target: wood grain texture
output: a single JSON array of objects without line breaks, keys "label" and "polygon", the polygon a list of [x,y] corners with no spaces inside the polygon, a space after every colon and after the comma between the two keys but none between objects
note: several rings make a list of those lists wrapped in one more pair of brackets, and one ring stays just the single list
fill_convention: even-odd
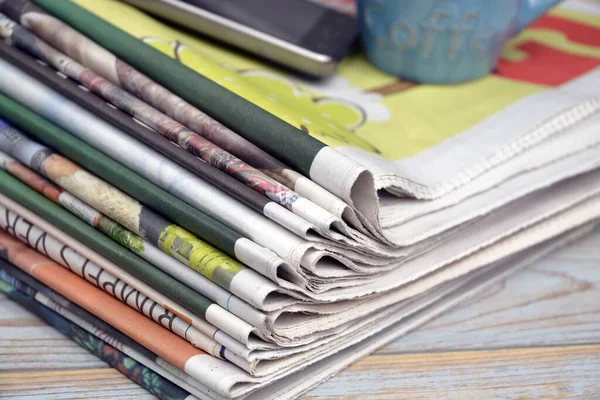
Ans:
[{"label": "wood grain texture", "polygon": [[600,345],[577,346],[488,350],[476,351],[451,351],[435,353],[419,353],[372,355],[351,366],[340,375],[325,383],[311,393],[307,399],[338,399],[342,398],[363,399],[495,399],[544,399],[567,398],[589,399],[600,398]]},{"label": "wood grain texture", "polygon": [[413,333],[392,343],[379,351],[379,353],[393,353],[453,349],[469,349],[515,347],[569,344],[600,343],[600,232],[558,252],[502,282],[460,307],[419,329],[418,333]]},{"label": "wood grain texture", "polygon": [[70,370],[9,373],[0,374],[0,398],[13,399],[43,400],[60,399],[133,399],[148,400],[156,398],[140,387],[136,385],[117,371],[106,366],[99,369]]},{"label": "wood grain texture", "polygon": [[[34,315],[4,296],[0,294],[0,372],[7,371],[15,372],[24,371],[34,371],[64,369],[74,369],[107,368],[106,364],[88,352],[76,343]],[[0,394],[3,390],[2,385],[0,385]]]},{"label": "wood grain texture", "polygon": [[[559,398],[600,400],[600,229],[595,234],[556,253],[505,280],[466,304],[383,348],[378,352],[358,362],[312,391],[305,398],[311,400],[350,399],[500,399]],[[0,398],[18,399],[22,398],[43,399],[116,398],[151,399],[143,390],[26,311],[0,296]]]}]

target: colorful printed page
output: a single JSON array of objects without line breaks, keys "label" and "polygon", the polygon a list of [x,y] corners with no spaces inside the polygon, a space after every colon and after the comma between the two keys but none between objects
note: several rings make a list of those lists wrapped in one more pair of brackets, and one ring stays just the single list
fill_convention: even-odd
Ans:
[{"label": "colorful printed page", "polygon": [[[65,309],[47,296],[25,283],[24,278],[29,276],[23,273],[17,278],[18,269],[0,259],[0,292],[41,318],[93,354],[153,394],[162,399],[177,400],[198,400],[181,387],[186,383],[180,380],[176,384],[155,372],[145,363],[150,360],[144,358],[144,362],[140,358],[131,357],[120,350],[114,338],[95,336],[92,332],[87,331],[59,312]],[[51,290],[47,287],[36,281],[38,287],[43,286],[43,291]],[[57,353],[57,361],[61,356]],[[69,302],[65,298],[60,299]],[[162,370],[160,374],[166,374]],[[53,295],[58,296],[54,291]],[[10,268],[10,273],[6,270]]]},{"label": "colorful printed page", "polygon": [[213,357],[193,346],[153,321],[97,288],[24,244],[0,229],[0,254],[11,263],[55,290],[62,295],[121,331],[186,373],[223,395],[227,395],[229,388],[236,382],[244,379],[247,375],[231,364]]},{"label": "colorful printed page", "polygon": [[[482,79],[454,86],[421,85],[399,79],[379,71],[358,52],[342,62],[336,75],[322,81],[311,81],[290,75],[256,59],[197,36],[193,36],[161,23],[131,7],[112,1],[99,3],[88,0],[75,0],[80,5],[229,90],[241,96],[329,146],[322,149],[311,163],[310,178],[356,207],[377,229],[386,224],[377,210],[378,200],[373,189],[385,189],[393,194],[428,199],[437,198],[471,182],[475,178],[597,112],[600,108],[597,96],[600,80],[600,8],[593,4],[583,11],[566,7],[556,8],[505,44],[504,52],[495,72]],[[369,188],[372,182],[357,170],[361,167],[372,174],[374,186]],[[340,162],[339,152],[351,159],[346,163]],[[550,153],[548,162],[555,160]]]},{"label": "colorful printed page", "polygon": [[310,81],[289,75],[265,63],[197,36],[191,36],[159,23],[119,4],[76,0],[79,4],[183,63],[333,147],[353,147],[391,161],[406,159],[434,147],[443,141],[465,131],[517,101],[529,96],[569,82],[600,66],[600,17],[568,9],[555,9],[506,44],[502,58],[495,73],[485,78],[465,84],[452,86],[419,85],[398,79],[379,70],[369,63],[363,54],[357,53],[344,60],[336,75],[324,81]]}]

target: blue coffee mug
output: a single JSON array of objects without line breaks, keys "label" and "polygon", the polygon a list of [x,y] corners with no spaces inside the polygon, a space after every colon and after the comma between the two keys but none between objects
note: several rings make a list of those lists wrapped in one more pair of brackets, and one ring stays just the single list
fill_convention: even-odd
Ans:
[{"label": "blue coffee mug", "polygon": [[463,82],[481,77],[492,71],[500,55],[503,43],[539,17],[559,0],[358,0],[359,21],[364,49],[371,62],[384,71],[408,80],[426,83],[446,84]]}]

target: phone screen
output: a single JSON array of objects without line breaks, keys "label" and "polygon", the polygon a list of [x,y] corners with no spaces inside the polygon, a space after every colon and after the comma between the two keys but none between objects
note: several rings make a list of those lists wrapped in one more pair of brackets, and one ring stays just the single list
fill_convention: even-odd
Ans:
[{"label": "phone screen", "polygon": [[185,2],[267,34],[292,43],[301,43],[302,39],[309,35],[321,18],[328,14],[329,10],[323,7],[305,0],[182,0]]}]

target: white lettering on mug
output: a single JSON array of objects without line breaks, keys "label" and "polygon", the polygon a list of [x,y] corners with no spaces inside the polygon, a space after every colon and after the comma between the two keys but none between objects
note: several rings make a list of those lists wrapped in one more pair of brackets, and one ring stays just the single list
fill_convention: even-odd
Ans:
[{"label": "white lettering on mug", "polygon": [[496,32],[497,31],[495,27],[488,25],[478,32],[478,34],[473,38],[472,45],[473,49],[481,53],[486,53],[491,45],[491,40]]},{"label": "white lettering on mug", "polygon": [[492,44],[492,40],[498,31],[494,26],[488,25],[477,27],[480,17],[477,13],[471,11],[460,15],[458,4],[454,4],[450,1],[444,1],[443,6],[453,5],[452,9],[458,12],[458,16],[447,10],[436,7],[428,18],[420,22],[401,19],[391,22],[386,26],[382,26],[384,20],[380,20],[372,13],[379,12],[385,12],[385,7],[382,1],[375,0],[365,5],[365,22],[367,30],[379,45],[388,43],[400,51],[408,51],[416,49],[420,51],[421,55],[426,57],[432,54],[437,43],[441,40],[450,38],[450,43],[446,56],[451,60],[456,59],[460,53],[470,49],[480,53],[486,53]]},{"label": "white lettering on mug", "polygon": [[433,44],[434,38],[440,33],[446,30],[446,24],[443,23],[444,20],[448,21],[452,21],[453,17],[451,13],[447,11],[440,10],[434,12],[431,16],[427,22],[421,23],[421,29],[424,33],[424,37],[422,45],[422,54],[426,56],[430,55]]},{"label": "white lettering on mug", "polygon": [[461,39],[471,33],[475,29],[466,25],[469,21],[477,21],[479,16],[475,13],[467,13],[462,16],[456,26],[451,28],[452,36],[450,49],[449,54],[450,59],[455,59],[457,56],[462,45]]},{"label": "white lettering on mug", "polygon": [[390,26],[390,30],[389,34],[392,42],[396,48],[403,51],[405,50],[409,50],[415,47],[417,43],[417,32],[407,23],[403,21],[396,21]]}]

